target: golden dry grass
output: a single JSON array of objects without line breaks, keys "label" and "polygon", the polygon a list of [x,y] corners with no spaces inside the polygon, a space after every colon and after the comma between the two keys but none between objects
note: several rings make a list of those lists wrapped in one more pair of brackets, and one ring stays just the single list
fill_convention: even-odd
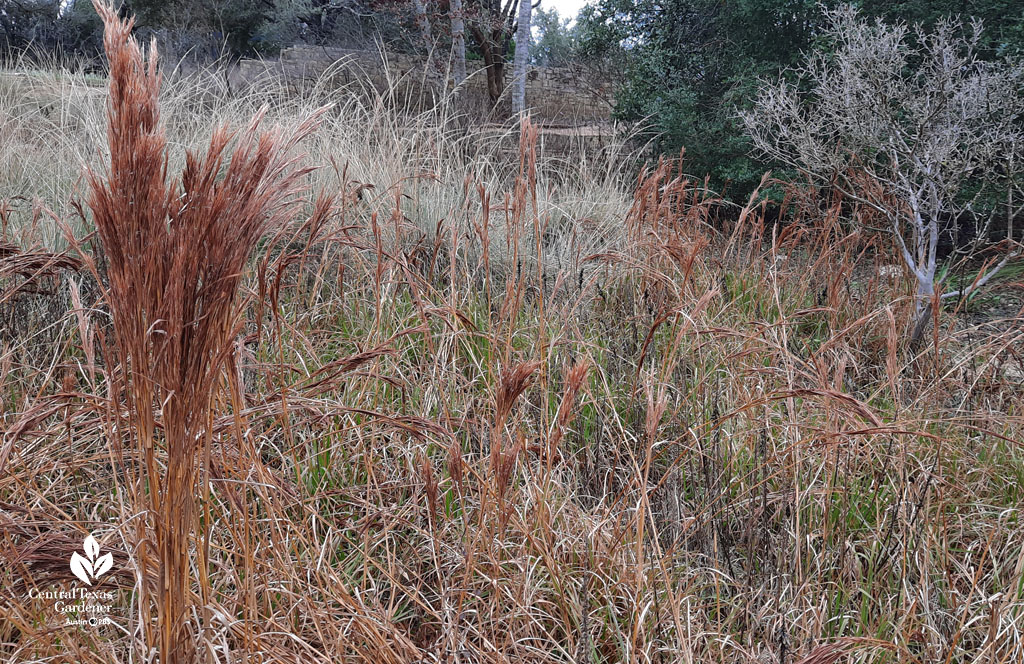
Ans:
[{"label": "golden dry grass", "polygon": [[[0,659],[17,662],[154,662],[159,642],[151,568],[171,554],[185,556],[184,631],[198,658],[212,662],[1017,662],[1024,656],[1020,625],[1024,601],[1021,316],[976,324],[952,309],[939,318],[928,347],[914,354],[904,342],[912,302],[907,281],[875,268],[894,262],[885,240],[849,231],[843,201],[795,200],[791,224],[772,227],[753,204],[733,222],[714,220],[715,201],[666,161],[629,180],[627,160],[552,159],[537,150],[535,127],[482,144],[450,127],[451,108],[411,117],[379,100],[342,96],[314,133],[267,160],[307,155],[306,194],[286,218],[252,228],[244,214],[212,215],[213,202],[200,197],[193,228],[224,234],[208,247],[194,236],[172,239],[167,188],[146,207],[153,236],[133,235],[145,219],[123,215],[131,200],[85,199],[84,168],[139,158],[142,151],[99,153],[103,112],[77,84],[56,90],[52,116],[20,91],[0,94],[6,151],[3,197],[38,197],[54,212],[33,223],[23,200],[5,215],[5,241],[25,252],[94,261],[95,274],[51,261],[39,289],[7,302],[0,348],[3,441],[0,447]],[[185,165],[184,149],[203,150],[220,120],[237,125],[266,103],[264,123],[295,127],[329,96],[326,87],[297,99],[268,89],[234,97],[193,78],[170,82],[159,98],[172,174]],[[75,584],[66,561],[91,531],[116,562],[100,586],[114,592],[113,624],[69,627],[30,591]],[[176,552],[146,545],[161,509],[146,491],[183,464],[196,472],[192,512],[180,512]],[[200,353],[180,345],[172,376],[149,333],[167,327],[179,341],[206,319],[183,310],[206,300],[204,288],[220,288],[217,303],[240,318],[220,319]],[[191,385],[196,389],[190,433],[174,433],[173,399]],[[181,306],[125,328],[123,308],[144,301],[153,312],[172,300]],[[209,171],[210,194],[235,182],[227,165]],[[130,294],[146,280],[179,300]],[[136,431],[143,411],[154,443],[139,444]],[[139,391],[138,380],[151,380],[167,393]]]}]

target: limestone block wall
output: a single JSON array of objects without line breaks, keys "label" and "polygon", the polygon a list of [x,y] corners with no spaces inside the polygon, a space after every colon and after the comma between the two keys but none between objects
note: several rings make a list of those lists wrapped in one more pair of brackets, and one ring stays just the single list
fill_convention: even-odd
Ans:
[{"label": "limestone block wall", "polygon": [[[281,76],[291,85],[299,87],[327,75],[331,84],[351,85],[380,93],[390,91],[395,97],[395,103],[417,110],[433,103],[433,90],[437,89],[442,75],[439,71],[430,78],[424,60],[414,55],[373,51],[303,46],[286,48],[276,60],[243,60],[239,65],[237,75],[243,85],[252,83],[267,75]],[[609,82],[591,80],[582,71],[569,68],[535,67],[528,70],[526,88],[526,103],[535,119],[546,126],[573,126],[610,123],[613,88]],[[469,61],[467,65],[468,77],[464,85],[464,97],[470,101],[470,107],[487,108],[486,76],[480,61]],[[511,82],[511,65],[505,67],[506,85]]]}]

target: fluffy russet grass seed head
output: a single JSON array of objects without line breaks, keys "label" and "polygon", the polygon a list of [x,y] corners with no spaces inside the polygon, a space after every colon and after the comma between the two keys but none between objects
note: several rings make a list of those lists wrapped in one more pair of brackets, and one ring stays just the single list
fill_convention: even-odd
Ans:
[{"label": "fluffy russet grass seed head", "polygon": [[315,116],[288,132],[258,130],[261,118],[258,114],[231,150],[234,135],[223,127],[216,129],[204,154],[187,153],[180,181],[170,181],[167,172],[167,145],[160,116],[159,95],[160,83],[155,46],[146,59],[131,33],[133,21],[120,19],[110,6],[95,3],[105,25],[104,44],[110,67],[108,122],[109,165],[105,174],[89,171],[89,204],[106,258],[110,286],[109,299],[129,407],[130,434],[134,448],[144,457],[146,490],[138,488],[152,519],[155,560],[143,546],[140,555],[144,575],[157,569],[158,642],[164,663],[191,662],[195,652],[193,629],[188,626],[191,601],[190,563],[197,475],[207,458],[210,399],[237,325],[236,293],[245,265],[259,240],[286,222],[293,212],[306,170],[298,169],[289,150],[315,127]]}]

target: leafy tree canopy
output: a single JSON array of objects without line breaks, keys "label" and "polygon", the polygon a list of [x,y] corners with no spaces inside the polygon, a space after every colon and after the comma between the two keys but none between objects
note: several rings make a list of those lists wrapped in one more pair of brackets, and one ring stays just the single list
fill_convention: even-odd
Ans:
[{"label": "leafy tree canopy", "polygon": [[[803,53],[818,46],[824,32],[824,9],[838,3],[813,0],[599,0],[580,14],[579,49],[590,56],[617,57],[623,62],[624,75],[615,110],[619,120],[646,122],[654,151],[672,154],[685,147],[690,173],[709,176],[714,187],[726,188],[734,197],[744,198],[771,164],[754,160],[736,112],[750,107],[760,77],[771,76],[800,62]],[[1017,0],[906,0],[902,2],[863,0],[855,3],[867,16],[930,26],[947,14],[980,17],[989,27],[982,47],[986,57],[995,58],[1021,53],[1024,48],[1024,5]]]}]

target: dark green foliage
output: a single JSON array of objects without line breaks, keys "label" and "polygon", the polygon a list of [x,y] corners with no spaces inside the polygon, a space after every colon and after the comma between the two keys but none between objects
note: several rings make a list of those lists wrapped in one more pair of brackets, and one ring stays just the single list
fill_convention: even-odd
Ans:
[{"label": "dark green foliage", "polygon": [[10,59],[24,53],[37,53],[92,57],[100,52],[102,26],[90,3],[80,2],[69,4],[60,0],[22,0],[18,2],[0,2],[0,58]]},{"label": "dark green foliage", "polygon": [[[775,77],[782,70],[799,62],[804,51],[822,45],[815,43],[822,24],[822,5],[815,0],[656,0],[600,0],[581,13],[579,31],[580,50],[592,56],[620,58],[625,72],[617,101],[616,116],[625,121],[646,121],[654,152],[674,154],[685,147],[689,172],[701,177],[709,175],[715,188],[726,188],[732,199],[745,199],[765,170],[776,165],[757,161],[750,156],[750,145],[736,116],[737,110],[749,108],[760,77]],[[866,14],[888,21],[900,20],[929,26],[944,15],[977,16],[986,22],[987,57],[1020,54],[1024,48],[1024,3],[1014,0],[956,1],[909,0],[894,3],[877,0],[863,0],[857,3]]]},{"label": "dark green foliage", "polygon": [[346,5],[330,0],[267,0],[259,2],[243,0],[130,0],[126,10],[135,13],[139,28],[174,34],[183,47],[223,50],[229,55],[274,54],[283,47],[297,43],[326,44],[345,29],[346,19],[361,16],[354,3]]},{"label": "dark green foliage", "polygon": [[536,64],[547,66],[561,66],[571,62],[576,58],[578,33],[575,25],[570,25],[570,19],[560,16],[556,10],[552,9],[545,10],[542,6],[535,9],[532,21],[533,30],[536,36],[531,46],[531,61]]},{"label": "dark green foliage", "polygon": [[910,24],[919,23],[930,29],[937,20],[945,16],[975,17],[983,20],[985,28],[982,43],[989,57],[998,57],[1024,54],[1024,4],[1018,0],[860,0],[857,4],[867,15],[880,17],[890,22],[901,20]]},{"label": "dark green foliage", "polygon": [[745,105],[755,89],[757,78],[796,62],[802,50],[810,46],[820,13],[814,0],[736,0],[728,3],[706,0],[640,1],[604,0],[582,14],[588,49],[593,53],[620,50],[628,71],[618,100],[617,113],[622,120],[647,120],[655,151],[672,154],[685,147],[689,171],[700,176],[709,174],[715,187],[730,185],[733,193],[743,195],[758,182],[765,166],[748,157],[749,146],[735,117],[735,107]]}]

